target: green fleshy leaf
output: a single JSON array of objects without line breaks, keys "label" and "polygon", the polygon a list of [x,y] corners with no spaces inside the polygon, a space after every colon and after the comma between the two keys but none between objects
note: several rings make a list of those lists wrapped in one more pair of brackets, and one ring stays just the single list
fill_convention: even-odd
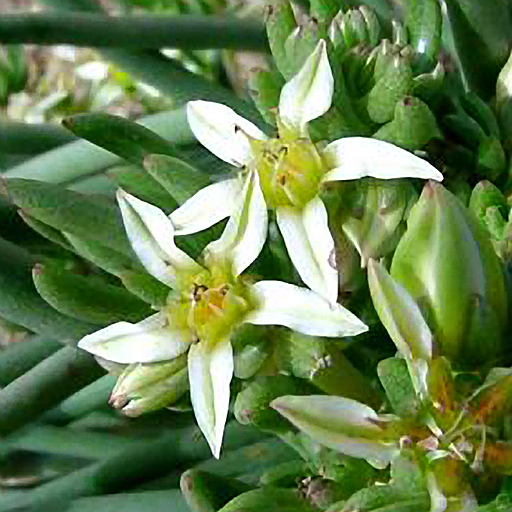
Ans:
[{"label": "green fleshy leaf", "polygon": [[294,74],[285,49],[285,42],[290,35],[297,27],[297,25],[293,11],[289,2],[285,0],[278,0],[270,4],[267,11],[266,26],[268,38],[273,58],[278,69],[285,79],[291,79]]},{"label": "green fleshy leaf", "polygon": [[160,154],[147,155],[143,162],[144,167],[155,181],[173,197],[178,204],[182,204],[197,192],[211,183],[209,176],[191,165],[173,157]]},{"label": "green fleshy leaf", "polygon": [[89,141],[127,160],[132,163],[140,165],[145,157],[151,154],[165,154],[171,156],[177,156],[177,151],[174,145],[144,126],[121,117],[102,113],[94,113],[90,114],[82,114],[63,120],[63,125],[76,135]]},{"label": "green fleshy leaf", "polygon": [[130,270],[123,270],[117,274],[126,288],[126,289],[153,307],[158,309],[166,305],[168,296],[171,290],[165,285],[149,274]]},{"label": "green fleshy leaf", "polygon": [[314,509],[304,500],[299,497],[298,491],[287,489],[281,489],[269,487],[252,490],[237,497],[219,510],[219,512],[238,512],[242,510],[245,512],[264,512],[269,510],[273,510],[277,512],[313,512]]},{"label": "green fleshy leaf", "polygon": [[221,508],[237,496],[253,489],[253,487],[238,480],[233,478],[222,477],[215,474],[195,469],[189,469],[181,476],[180,487],[186,500],[188,505],[192,512],[215,512]]},{"label": "green fleshy leaf", "polygon": [[251,73],[249,80],[249,91],[254,102],[265,121],[271,125],[276,126],[276,111],[279,102],[280,92],[285,82],[281,76],[274,71],[256,70]]},{"label": "green fleshy leaf", "polygon": [[122,321],[139,322],[154,312],[142,301],[122,288],[104,283],[97,279],[71,274],[60,269],[55,264],[37,264],[33,271],[33,277],[36,288],[42,297],[58,311],[74,318],[100,325],[106,325]]},{"label": "green fleshy leaf", "polygon": [[132,251],[127,239],[120,214],[114,203],[106,197],[100,196],[89,196],[68,190],[61,186],[32,180],[14,178],[6,181],[6,193],[9,199],[29,215],[55,229],[71,233],[86,240],[93,240],[131,257]]},{"label": "green fleshy leaf", "polygon": [[133,165],[131,166],[120,166],[112,168],[108,171],[108,178],[112,181],[119,187],[131,194],[162,209],[171,211],[177,207],[177,203],[169,193],[150,175],[145,170],[138,166]]}]

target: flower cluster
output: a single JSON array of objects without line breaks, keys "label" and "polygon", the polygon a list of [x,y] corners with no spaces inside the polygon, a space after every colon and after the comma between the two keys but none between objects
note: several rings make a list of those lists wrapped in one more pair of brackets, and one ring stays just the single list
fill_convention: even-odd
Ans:
[{"label": "flower cluster", "polygon": [[[278,137],[269,138],[259,129],[224,105],[203,101],[191,101],[187,107],[189,124],[197,139],[216,156],[241,170],[236,176],[205,187],[167,217],[162,210],[120,190],[118,198],[127,235],[135,253],[147,271],[169,288],[167,303],[156,313],[138,324],[119,322],[83,338],[78,345],[95,355],[105,366],[116,368],[120,376],[111,403],[135,415],[138,405],[130,396],[138,393],[146,407],[151,390],[164,388],[175,397],[178,374],[183,394],[189,388],[196,419],[215,456],[219,457],[224,427],[228,413],[233,366],[232,334],[240,324],[280,325],[304,334],[331,337],[355,336],[369,329],[362,321],[338,303],[338,271],[333,263],[334,241],[328,225],[327,209],[319,197],[323,184],[331,181],[359,179],[366,176],[381,179],[414,177],[441,181],[443,176],[426,161],[394,145],[371,138],[347,137],[324,145],[311,142],[307,124],[327,112],[331,104],[334,84],[325,41],[321,40],[300,71],[282,89],[277,114]],[[275,210],[278,225],[290,257],[306,288],[279,281],[255,281],[243,273],[259,255],[267,237],[268,209]],[[208,244],[197,263],[175,245],[175,237],[201,231],[228,217],[228,221],[220,238]],[[369,434],[381,432],[373,410],[347,401],[346,412],[357,423],[363,422]],[[388,459],[395,446],[385,445],[376,456],[381,462]],[[154,397],[159,406],[165,406],[160,395]],[[185,369],[188,376],[188,386],[182,382]],[[421,384],[421,368],[417,368],[418,380]],[[274,405],[284,412],[285,405]]]}]

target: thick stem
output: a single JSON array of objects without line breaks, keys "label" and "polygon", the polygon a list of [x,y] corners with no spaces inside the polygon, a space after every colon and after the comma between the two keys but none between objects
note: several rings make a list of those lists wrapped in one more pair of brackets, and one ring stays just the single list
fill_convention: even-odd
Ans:
[{"label": "thick stem", "polygon": [[44,13],[4,15],[0,18],[0,43],[5,44],[29,43],[42,45],[71,44],[75,46],[95,47],[156,48],[170,48],[199,49],[222,48],[252,50],[264,50],[268,48],[263,24],[257,22],[226,17],[182,15],[178,17],[145,16],[108,17],[101,14],[89,13],[43,12]]}]

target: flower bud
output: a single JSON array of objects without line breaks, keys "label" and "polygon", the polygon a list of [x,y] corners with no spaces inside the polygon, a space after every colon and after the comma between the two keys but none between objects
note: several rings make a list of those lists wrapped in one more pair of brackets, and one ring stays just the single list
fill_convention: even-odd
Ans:
[{"label": "flower bud", "polygon": [[373,47],[377,45],[380,31],[380,26],[375,13],[372,9],[366,6],[362,6],[349,9],[344,13],[341,9],[333,19],[328,30],[329,36],[335,47],[339,47],[349,49],[359,45],[364,45],[369,47]]},{"label": "flower bud", "polygon": [[437,182],[429,182],[424,188],[418,203],[412,208],[408,221],[407,231],[398,244],[391,266],[391,275],[404,286],[423,310],[434,336],[437,351],[450,359],[452,364],[461,367],[471,367],[492,361],[501,352],[501,336],[506,323],[507,303],[504,280],[498,257],[475,217],[457,198]]},{"label": "flower bud", "polygon": [[481,222],[481,225],[486,228],[485,217],[487,209],[491,207],[498,207],[500,212],[504,218],[507,218],[508,210],[507,200],[499,189],[489,181],[480,181],[474,188],[471,195],[469,206],[470,210],[474,213]]},{"label": "flower bud", "polygon": [[441,132],[437,124],[435,117],[427,105],[419,99],[412,96],[408,96],[396,104],[394,114],[393,120],[381,127],[373,136],[374,138],[390,142],[402,147],[410,151],[420,149],[433,138],[442,138]]},{"label": "flower bud", "polygon": [[378,79],[378,74],[381,73],[380,68],[379,59],[377,59],[375,70],[376,83],[366,97],[366,102],[368,114],[373,121],[377,123],[384,123],[392,119],[397,102],[409,94],[412,87],[412,71],[409,57],[398,54],[393,56],[389,63],[382,72],[382,76]]},{"label": "flower bud", "polygon": [[128,365],[118,379],[109,399],[110,405],[119,410],[124,414],[131,417],[135,417],[147,412],[159,409],[172,404],[189,390],[187,363],[187,354],[183,354],[171,361],[162,363],[134,364]]},{"label": "flower bud", "polygon": [[355,199],[352,215],[343,223],[343,231],[354,245],[361,256],[361,266],[364,268],[370,258],[377,259],[386,255],[394,250],[403,232],[402,222],[406,213],[408,204],[415,195],[414,190],[409,182],[389,180],[370,180],[359,181],[355,194],[359,197]]},{"label": "flower bud", "polygon": [[380,416],[371,408],[354,400],[342,397],[317,395],[318,396],[282,396],[274,400],[270,405],[298,428],[310,436],[314,440],[327,447],[353,457],[365,459],[376,468],[385,468],[398,454],[398,444],[394,439],[396,432],[392,429],[396,423],[392,418]]}]

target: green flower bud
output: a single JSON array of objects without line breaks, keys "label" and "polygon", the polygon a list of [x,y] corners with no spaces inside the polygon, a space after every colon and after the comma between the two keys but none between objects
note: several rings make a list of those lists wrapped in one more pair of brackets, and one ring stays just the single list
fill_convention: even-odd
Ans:
[{"label": "green flower bud", "polygon": [[341,9],[333,19],[328,30],[329,37],[333,43],[335,47],[339,47],[349,49],[359,45],[363,45],[372,48],[378,44],[380,29],[380,25],[374,10],[366,6],[361,6],[350,9],[344,13]]},{"label": "green flower bud", "polygon": [[297,377],[308,380],[327,394],[343,396],[357,400],[376,407],[380,406],[380,399],[371,384],[350,362],[343,353],[344,343],[340,340],[334,340],[306,335],[296,332],[290,332],[287,341],[281,339],[277,352],[278,364],[282,370],[288,371]]},{"label": "green flower bud", "polygon": [[492,138],[487,138],[480,142],[478,149],[478,167],[477,167],[479,174],[494,180],[506,170],[506,156],[502,146],[500,140]]},{"label": "green flower bud", "polygon": [[[368,114],[373,121],[377,123],[384,123],[391,120],[393,117],[396,104],[402,99],[409,94],[412,88],[412,72],[409,58],[401,55],[395,55],[385,70],[380,78],[376,79],[376,83],[366,97],[366,102]],[[377,59],[375,73],[377,77],[380,70],[378,66],[379,59]]]},{"label": "green flower bud", "polygon": [[509,210],[506,199],[499,189],[489,181],[480,181],[474,188],[471,195],[469,206],[470,209],[480,221],[482,227],[487,228],[485,217],[487,209],[491,207],[497,207],[504,218],[508,217],[508,210]]},{"label": "green flower bud", "polygon": [[393,143],[406,149],[412,151],[420,149],[433,138],[442,138],[442,134],[438,126],[434,115],[426,104],[418,98],[412,96],[408,96],[396,104],[393,120],[381,127],[373,136],[374,138],[387,141]]},{"label": "green flower bud", "polygon": [[171,405],[189,390],[187,363],[187,354],[184,354],[169,362],[141,364],[132,364],[127,366],[118,379],[110,397],[109,404],[129,417],[135,417],[147,412],[155,410]]},{"label": "green flower bud", "polygon": [[412,91],[415,96],[428,103],[431,104],[441,97],[440,92],[444,86],[445,72],[444,65],[440,61],[431,72],[418,75],[413,78],[413,89]]},{"label": "green flower bud", "polygon": [[303,380],[278,374],[277,376],[259,377],[250,382],[248,386],[237,395],[234,407],[234,413],[237,420],[242,424],[252,425],[265,430],[282,433],[289,431],[289,425],[277,412],[269,407],[270,402],[281,395],[294,394],[302,395],[311,393],[313,388],[308,383]]},{"label": "green flower bud", "polygon": [[237,479],[224,477],[208,472],[195,469],[190,469],[181,475],[180,484],[180,488],[191,511],[196,512],[217,511],[237,496],[251,490],[251,486]]},{"label": "green flower bud", "polygon": [[415,195],[414,190],[409,182],[390,180],[370,180],[359,181],[357,188],[359,197],[352,210],[352,215],[346,219],[342,226],[344,232],[357,249],[361,257],[361,264],[364,268],[370,258],[377,259],[386,255],[393,251],[403,233],[402,223],[409,203]]},{"label": "green flower bud", "polygon": [[313,52],[317,46],[320,39],[324,37],[317,20],[311,18],[304,23],[298,26],[289,36],[284,43],[284,47],[286,55],[291,72],[291,77],[299,72],[307,59]]},{"label": "green flower bud", "polygon": [[468,367],[492,361],[501,351],[501,336],[506,323],[507,301],[503,276],[499,261],[490,242],[481,229],[476,218],[459,200],[438,183],[429,182],[424,188],[418,203],[412,208],[408,221],[408,229],[396,248],[391,268],[391,275],[404,286],[423,310],[434,334],[435,344],[440,354],[447,356],[453,365]]}]

